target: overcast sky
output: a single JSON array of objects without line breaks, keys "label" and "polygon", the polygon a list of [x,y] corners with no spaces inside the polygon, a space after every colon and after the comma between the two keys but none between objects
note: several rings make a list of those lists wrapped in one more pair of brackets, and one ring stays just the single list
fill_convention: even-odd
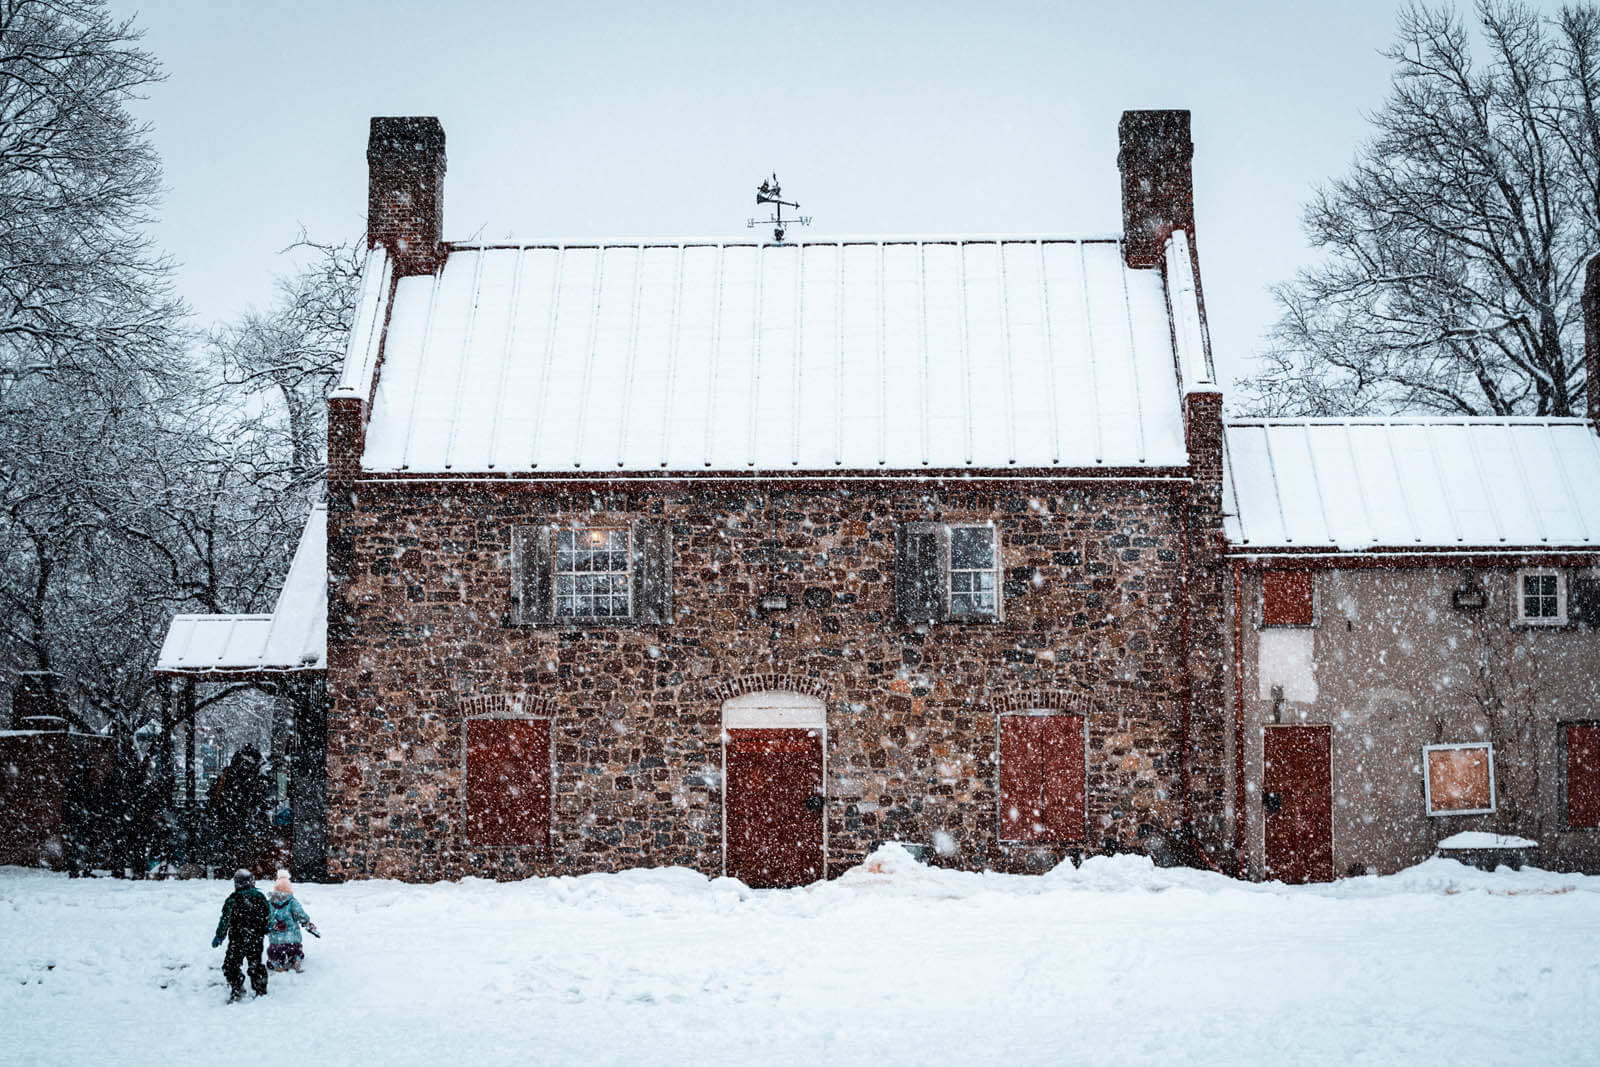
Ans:
[{"label": "overcast sky", "polygon": [[1092,2],[708,3],[374,2],[162,3],[141,9],[113,0],[114,10],[134,14],[169,75],[145,103],[170,188],[158,237],[180,262],[179,287],[205,324],[271,303],[273,278],[294,265],[279,253],[302,228],[317,240],[353,239],[363,231],[367,122],[370,115],[437,114],[447,131],[446,238],[745,234],[755,185],[772,170],[815,221],[808,234],[1105,233],[1120,230],[1116,124],[1124,108],[1189,108],[1193,113],[1198,240],[1214,345],[1224,383],[1245,371],[1275,310],[1266,288],[1312,260],[1298,222],[1311,186],[1344,170],[1366,129],[1362,116],[1383,101],[1390,65],[1378,54],[1392,37],[1397,4],[1359,0],[1331,4]]}]

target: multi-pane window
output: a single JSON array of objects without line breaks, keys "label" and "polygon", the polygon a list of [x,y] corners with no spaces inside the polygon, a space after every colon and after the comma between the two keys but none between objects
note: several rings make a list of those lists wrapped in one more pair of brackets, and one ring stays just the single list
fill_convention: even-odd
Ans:
[{"label": "multi-pane window", "polygon": [[1563,625],[1566,621],[1565,589],[1560,571],[1548,569],[1527,569],[1517,573],[1517,619],[1526,625]]},{"label": "multi-pane window", "polygon": [[952,527],[949,532],[949,612],[952,617],[995,614],[997,610],[995,553],[995,531],[991,526]]},{"label": "multi-pane window", "polygon": [[556,617],[565,618],[615,618],[630,616],[630,587],[628,531],[619,529],[563,529],[556,531],[554,584]]}]

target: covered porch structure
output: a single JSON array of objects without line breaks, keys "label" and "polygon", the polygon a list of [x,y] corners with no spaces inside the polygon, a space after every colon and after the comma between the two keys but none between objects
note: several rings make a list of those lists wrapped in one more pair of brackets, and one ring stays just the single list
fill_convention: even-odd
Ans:
[{"label": "covered porch structure", "polygon": [[292,863],[297,880],[325,878],[326,748],[326,507],[321,503],[312,508],[272,614],[214,615],[175,615],[157,660],[154,675],[162,681],[162,736],[170,738],[176,724],[184,726],[185,766],[183,818],[186,853],[192,860],[198,835],[196,764],[196,713],[205,700],[196,694],[199,686],[233,687],[211,695],[213,700],[241,688],[253,688],[271,694],[287,714],[273,719],[287,723],[282,750],[288,761],[288,793],[293,829]]}]

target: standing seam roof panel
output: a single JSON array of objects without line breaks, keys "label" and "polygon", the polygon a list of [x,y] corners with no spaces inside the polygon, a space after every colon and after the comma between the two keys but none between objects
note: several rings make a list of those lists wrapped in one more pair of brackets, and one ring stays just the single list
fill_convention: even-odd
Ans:
[{"label": "standing seam roof panel", "polygon": [[[1181,466],[1187,462],[1163,282],[1157,271],[1125,269],[1116,240],[953,238],[760,244],[731,242],[455,247],[440,274],[397,282],[363,463],[372,472],[444,473],[705,469],[862,469]],[[345,376],[358,372],[363,353],[352,351]]]}]

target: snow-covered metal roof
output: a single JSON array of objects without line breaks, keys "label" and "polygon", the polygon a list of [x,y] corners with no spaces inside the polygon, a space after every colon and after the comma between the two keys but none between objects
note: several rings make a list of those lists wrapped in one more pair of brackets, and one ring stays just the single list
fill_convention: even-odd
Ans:
[{"label": "snow-covered metal roof", "polygon": [[1109,467],[1166,467],[1186,464],[1173,333],[1162,272],[1125,267],[1118,238],[967,237],[845,238],[780,244],[724,241],[552,242],[507,246],[454,246],[439,274],[398,279],[385,322],[386,274],[380,258],[369,264],[349,358],[337,393],[372,400],[362,467],[371,472],[465,473]]},{"label": "snow-covered metal roof", "polygon": [[1234,549],[1505,549],[1594,548],[1600,545],[1600,439],[1591,423],[1580,419],[1506,418],[1380,418],[1368,419],[1231,420],[1226,427],[1227,471],[1224,498],[1226,534]]},{"label": "snow-covered metal roof", "polygon": [[156,673],[173,675],[242,674],[265,672],[318,671],[325,669],[327,616],[326,585],[326,508],[319,503],[311,511],[272,614],[212,615],[176,615],[156,661]]}]

